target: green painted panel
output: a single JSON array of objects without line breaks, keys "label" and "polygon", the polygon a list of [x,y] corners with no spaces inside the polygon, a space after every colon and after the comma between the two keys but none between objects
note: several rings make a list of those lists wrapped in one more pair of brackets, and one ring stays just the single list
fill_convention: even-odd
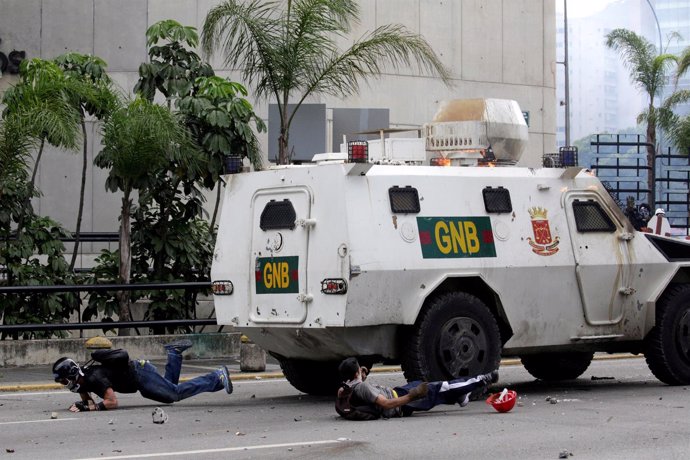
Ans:
[{"label": "green painted panel", "polygon": [[482,217],[417,217],[420,242],[423,258],[459,258],[482,257],[496,257],[496,252],[490,218],[482,215]]},{"label": "green painted panel", "polygon": [[298,256],[291,256],[289,257],[260,257],[256,259],[255,273],[256,294],[268,294],[299,293],[299,260]]}]

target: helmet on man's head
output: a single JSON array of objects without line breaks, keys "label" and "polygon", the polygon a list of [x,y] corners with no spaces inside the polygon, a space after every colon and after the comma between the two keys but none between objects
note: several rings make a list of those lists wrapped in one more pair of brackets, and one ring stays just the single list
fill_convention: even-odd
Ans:
[{"label": "helmet on man's head", "polygon": [[664,214],[665,214],[665,212],[663,208],[657,208],[655,212],[655,215]]},{"label": "helmet on man's head", "polygon": [[65,385],[73,392],[78,392],[80,386],[77,382],[80,377],[84,376],[84,374],[78,363],[71,359],[66,357],[62,357],[55,362],[53,366],[53,376],[55,381]]}]

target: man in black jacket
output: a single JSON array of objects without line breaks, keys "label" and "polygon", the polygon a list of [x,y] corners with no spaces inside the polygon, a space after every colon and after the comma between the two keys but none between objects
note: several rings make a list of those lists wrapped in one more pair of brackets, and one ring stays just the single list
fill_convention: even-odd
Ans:
[{"label": "man in black jacket", "polygon": [[[215,371],[178,384],[182,362],[182,352],[193,345],[190,340],[179,340],[163,346],[167,352],[167,362],[164,377],[159,374],[155,366],[147,360],[130,360],[123,349],[121,358],[106,363],[82,367],[72,359],[65,357],[58,359],[53,366],[53,376],[56,382],[61,383],[73,392],[80,394],[81,400],[74,403],[69,409],[73,412],[116,409],[118,405],[116,393],[134,393],[138,391],[146,398],[159,402],[168,404],[185,399],[203,392],[214,392],[224,389],[229,395],[234,390],[226,366],[222,366]],[[96,404],[90,393],[94,393],[103,400]]]}]

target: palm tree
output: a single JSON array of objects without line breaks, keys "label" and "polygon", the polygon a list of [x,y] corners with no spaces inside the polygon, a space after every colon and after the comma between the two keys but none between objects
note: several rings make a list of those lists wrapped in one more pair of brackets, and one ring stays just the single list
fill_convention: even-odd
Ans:
[{"label": "palm tree", "polygon": [[39,140],[39,144],[30,183],[34,184],[38,168],[42,155],[45,142],[60,148],[75,149],[79,138],[78,130],[79,122],[78,113],[69,102],[70,95],[81,94],[87,91],[81,83],[73,80],[68,80],[60,68],[53,62],[36,58],[22,62],[21,66],[19,83],[6,91],[3,101],[6,107],[4,112],[6,116],[13,115],[25,118],[27,135]]},{"label": "palm tree", "polygon": [[83,211],[88,159],[88,138],[86,128],[86,114],[91,115],[100,120],[104,119],[115,106],[116,97],[111,87],[111,81],[105,70],[106,64],[103,60],[95,56],[79,54],[74,52],[70,52],[57,57],[55,61],[63,71],[67,79],[75,79],[89,89],[89,92],[71,93],[72,100],[70,101],[79,115],[82,134],[82,170],[77,220],[74,233],[74,245],[69,268],[71,272],[74,268],[79,248]]},{"label": "palm tree", "polygon": [[[226,64],[243,70],[243,79],[251,84],[259,98],[273,98],[278,106],[280,117],[279,155],[278,162],[283,165],[289,161],[289,130],[295,115],[306,98],[314,94],[327,94],[343,98],[358,91],[360,81],[370,77],[380,76],[385,71],[415,64],[421,70],[440,77],[448,85],[450,81],[450,74],[429,45],[422,37],[409,31],[401,25],[384,25],[364,35],[343,52],[338,49],[336,40],[346,36],[350,30],[350,24],[359,20],[360,13],[356,0],[300,0],[274,1],[252,0],[247,2],[240,0],[228,0],[210,10],[205,20],[202,33],[202,48],[210,55],[218,46],[223,50]],[[296,101],[294,110],[289,114],[288,103],[292,100]]]},{"label": "palm tree", "polygon": [[27,168],[31,157],[31,151],[35,146],[35,140],[30,135],[28,128],[32,117],[27,113],[7,115],[0,119],[0,173],[0,237],[4,239],[10,236],[12,220],[24,214],[23,206],[35,193],[34,189],[28,180]]},{"label": "palm tree", "polygon": [[[37,151],[30,180],[32,195],[26,195],[23,205],[28,210],[31,206],[30,200],[35,195],[34,186],[37,173],[46,142],[54,146],[70,150],[76,148],[79,138],[79,118],[78,113],[69,101],[77,95],[85,95],[89,91],[80,82],[67,79],[61,69],[53,62],[36,58],[22,62],[19,83],[6,91],[3,100],[5,105],[4,116],[6,120],[22,120],[22,131]],[[16,231],[19,238],[23,234],[25,213],[18,219]]]},{"label": "palm tree", "polygon": [[[153,103],[145,99],[138,98],[128,104],[115,110],[104,124],[103,150],[98,154],[94,161],[98,167],[110,169],[106,184],[108,190],[115,192],[119,190],[123,192],[120,221],[119,250],[119,283],[129,284],[131,271],[131,231],[130,218],[132,210],[132,192],[145,189],[157,172],[171,161],[175,161],[185,170],[198,169],[197,160],[200,156],[195,144],[190,138],[187,131],[167,108]],[[117,295],[119,306],[119,316],[121,320],[132,319],[129,304],[129,293],[121,291]]]},{"label": "palm tree", "polygon": [[627,29],[615,29],[606,35],[606,46],[619,52],[624,64],[629,71],[631,81],[638,89],[646,94],[648,98],[647,108],[638,116],[637,123],[646,123],[648,176],[647,180],[650,191],[648,203],[653,209],[655,198],[655,168],[656,146],[656,128],[660,121],[659,109],[655,105],[655,99],[659,97],[663,88],[671,66],[678,60],[674,54],[657,53],[656,47],[644,38]]},{"label": "palm tree", "polygon": [[[690,116],[687,115],[681,116],[674,113],[674,109],[679,105],[690,101],[690,90],[680,90],[676,89],[664,102],[662,115],[660,118],[660,125],[667,134],[670,141],[680,152],[690,153]],[[686,47],[678,58],[678,63],[674,78],[675,87],[677,88],[679,79],[690,69],[690,47]]]}]

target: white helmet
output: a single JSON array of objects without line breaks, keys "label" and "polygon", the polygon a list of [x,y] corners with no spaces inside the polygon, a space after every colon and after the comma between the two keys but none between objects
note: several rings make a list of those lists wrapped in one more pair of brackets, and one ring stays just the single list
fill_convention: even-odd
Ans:
[{"label": "white helmet", "polygon": [[663,208],[657,208],[655,212],[655,215],[664,214],[665,214],[665,212]]}]

